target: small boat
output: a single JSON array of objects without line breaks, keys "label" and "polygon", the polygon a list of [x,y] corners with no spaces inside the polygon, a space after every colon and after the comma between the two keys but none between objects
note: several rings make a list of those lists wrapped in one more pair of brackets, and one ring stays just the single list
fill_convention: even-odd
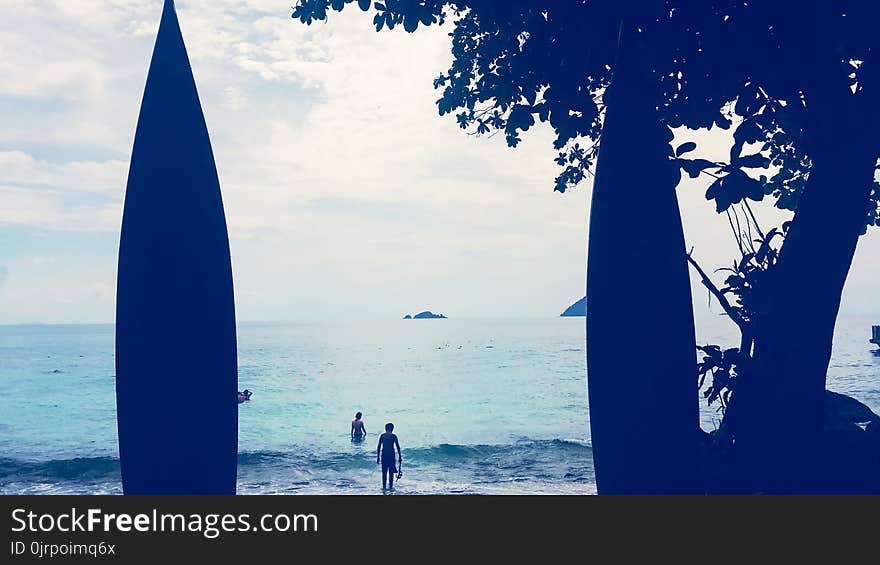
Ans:
[{"label": "small boat", "polygon": [[880,325],[872,325],[872,339],[869,340],[869,342],[880,346]]}]

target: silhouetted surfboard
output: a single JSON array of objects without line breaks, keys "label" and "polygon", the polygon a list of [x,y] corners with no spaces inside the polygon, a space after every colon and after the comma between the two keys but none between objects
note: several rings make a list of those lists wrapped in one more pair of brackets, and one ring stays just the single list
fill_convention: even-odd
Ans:
[{"label": "silhouetted surfboard", "polygon": [[666,155],[673,134],[658,121],[648,73],[640,65],[645,50],[652,47],[632,26],[623,27],[610,91],[605,95],[606,109],[590,211],[586,298],[586,354],[591,436],[598,493],[603,494],[687,494],[699,491],[698,476],[699,422],[693,309],[682,225],[676,194],[679,171]]},{"label": "silhouetted surfboard", "polygon": [[125,198],[118,266],[116,329],[116,381],[119,445],[123,485],[125,494],[235,494],[237,446],[237,359],[232,274],[227,231],[218,178],[208,133],[172,0],[166,0],[150,67],[136,131]]}]

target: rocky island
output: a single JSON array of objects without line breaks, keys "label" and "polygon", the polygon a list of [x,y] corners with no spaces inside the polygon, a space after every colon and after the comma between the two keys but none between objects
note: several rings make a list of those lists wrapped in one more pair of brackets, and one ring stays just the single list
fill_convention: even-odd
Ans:
[{"label": "rocky island", "polygon": [[582,298],[567,308],[559,317],[571,317],[586,316],[586,297]]},{"label": "rocky island", "polygon": [[435,314],[430,311],[424,311],[412,316],[409,314],[405,315],[403,319],[446,319],[447,317],[442,314]]}]

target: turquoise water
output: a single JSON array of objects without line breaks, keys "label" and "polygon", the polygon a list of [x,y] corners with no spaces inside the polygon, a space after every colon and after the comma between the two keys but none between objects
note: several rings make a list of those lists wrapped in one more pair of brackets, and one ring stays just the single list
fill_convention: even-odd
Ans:
[{"label": "turquoise water", "polygon": [[[240,388],[255,391],[251,401],[240,405],[238,493],[378,494],[382,481],[375,460],[376,440],[386,421],[393,421],[403,449],[404,477],[396,485],[397,493],[592,494],[595,490],[589,435],[583,317],[540,320],[435,320],[269,325],[243,324],[239,327]],[[113,325],[40,326],[0,326],[0,392],[6,400],[0,415],[0,493],[121,493],[116,436],[113,343]],[[880,358],[868,343],[869,320],[843,319],[839,325],[829,382],[830,389],[850,394],[880,412]],[[727,321],[720,319],[701,325],[700,341],[735,342],[735,334]],[[363,412],[368,434],[364,443],[352,444],[348,431],[355,411]],[[702,426],[708,430],[721,418],[714,408],[702,406]]]},{"label": "turquoise water", "polygon": [[[403,448],[404,476],[396,485],[398,492],[425,493],[456,492],[594,492],[588,430],[583,318],[530,321],[394,320],[384,322],[271,325],[242,324],[239,329],[239,388],[255,391],[251,401],[239,405],[239,493],[373,493],[381,490],[381,479],[375,461],[375,443],[386,422],[393,422]],[[113,326],[0,326],[0,381],[6,402],[0,421],[0,487],[3,492],[120,492],[115,420]],[[355,411],[363,412],[368,434],[362,445],[350,442],[349,426]]]}]

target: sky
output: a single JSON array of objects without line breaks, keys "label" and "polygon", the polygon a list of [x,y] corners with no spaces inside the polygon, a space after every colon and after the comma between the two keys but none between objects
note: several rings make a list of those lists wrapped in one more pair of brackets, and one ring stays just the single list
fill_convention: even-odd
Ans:
[{"label": "sky", "polygon": [[[310,27],[290,18],[290,0],[178,0],[178,13],[213,145],[229,228],[238,320],[243,321],[304,321],[345,318],[390,319],[427,309],[455,318],[556,316],[584,294],[590,182],[564,194],[554,193],[553,133],[545,123],[529,130],[516,150],[506,147],[502,135],[491,139],[466,136],[450,116],[438,116],[432,80],[451,62],[448,28],[374,32],[370,15],[350,8]],[[139,108],[163,1],[157,0],[0,0],[0,181],[0,323],[98,323],[114,321],[116,265],[126,177]],[[709,178],[683,181],[678,189],[687,244],[707,270],[729,264],[737,252],[726,222],[703,197]],[[880,237],[875,229],[861,240],[844,295],[843,312],[880,314],[877,273]],[[724,158],[730,141],[718,132],[679,132],[679,140],[699,139],[701,156]],[[692,280],[696,317],[717,315],[695,275]],[[757,214],[767,226],[789,217],[762,203]]]}]

